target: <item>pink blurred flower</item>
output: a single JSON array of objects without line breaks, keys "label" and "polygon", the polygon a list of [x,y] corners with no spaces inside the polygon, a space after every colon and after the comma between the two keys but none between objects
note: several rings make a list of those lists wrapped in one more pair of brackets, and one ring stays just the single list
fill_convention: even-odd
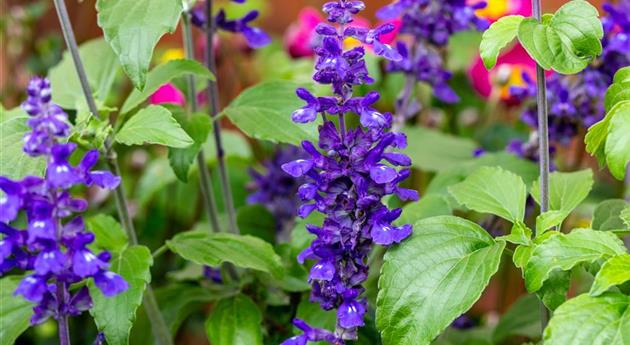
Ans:
[{"label": "pink blurred flower", "polygon": [[185,104],[185,98],[181,91],[178,90],[174,85],[170,83],[166,83],[156,90],[149,98],[149,102],[154,105],[167,103],[170,104],[174,104],[182,106]]},{"label": "pink blurred flower", "polygon": [[488,21],[493,22],[504,16],[511,15],[515,15],[532,16],[532,5],[531,0],[468,0],[468,4],[472,5],[483,1],[487,3],[487,7],[475,11],[477,15],[488,20]]},{"label": "pink blurred flower", "polygon": [[312,7],[306,7],[301,10],[298,16],[298,21],[290,25],[285,34],[284,39],[285,48],[290,55],[294,58],[306,57],[314,55],[313,48],[315,44],[314,40],[316,39],[315,27],[324,20],[319,11]]},{"label": "pink blurred flower", "polygon": [[385,44],[389,44],[393,43],[396,39],[401,28],[401,23],[403,22],[399,19],[396,19],[392,20],[379,22],[376,26],[377,27],[382,26],[380,25],[390,24],[394,25],[394,30],[391,32],[380,36],[380,41]]}]

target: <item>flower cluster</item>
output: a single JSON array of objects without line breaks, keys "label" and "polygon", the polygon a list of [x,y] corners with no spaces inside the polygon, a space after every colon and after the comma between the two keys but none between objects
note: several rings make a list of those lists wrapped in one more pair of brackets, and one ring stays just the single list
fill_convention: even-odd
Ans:
[{"label": "flower cluster", "polygon": [[253,192],[247,197],[247,202],[251,204],[260,204],[265,206],[275,218],[277,223],[277,239],[284,240],[288,238],[288,233],[293,227],[299,201],[296,194],[299,186],[303,183],[303,179],[293,177],[279,168],[284,164],[306,156],[299,148],[289,145],[278,148],[271,158],[262,163],[267,172],[260,172],[250,168],[250,174],[253,180],[249,187]]},{"label": "flower cluster", "polygon": [[[448,84],[452,73],[445,68],[441,49],[448,44],[450,38],[454,33],[471,29],[484,30],[488,27],[488,22],[476,15],[474,11],[486,7],[485,2],[479,2],[469,6],[465,0],[448,0],[442,1],[420,0],[398,0],[382,8],[377,12],[377,16],[384,20],[394,20],[398,18],[401,22],[400,33],[410,36],[409,42],[398,41],[397,47],[403,58],[399,61],[390,62],[387,69],[392,72],[401,72],[417,81],[426,83],[432,86],[436,97],[441,100],[448,103],[454,103],[458,101],[458,97]],[[406,115],[408,109],[399,109],[408,107],[412,104],[407,100],[400,99],[397,105],[398,113]],[[408,95],[411,90],[405,90],[403,94]],[[408,84],[408,88],[414,84]]]},{"label": "flower cluster", "polygon": [[[313,79],[319,83],[332,85],[334,97],[317,97],[304,89],[297,89],[298,96],[306,101],[306,105],[292,114],[294,122],[303,123],[314,121],[320,113],[324,122],[319,128],[319,140],[317,145],[305,140],[301,146],[309,156],[282,165],[282,169],[294,177],[303,177],[307,180],[298,190],[298,196],[305,202],[298,208],[298,215],[303,218],[316,210],[326,216],[321,226],[309,224],[307,230],[318,237],[298,257],[298,261],[315,260],[308,277],[312,286],[311,301],[316,302],[325,310],[337,309],[337,324],[335,332],[314,328],[297,318],[293,324],[304,332],[287,340],[282,345],[302,345],[308,342],[323,341],[334,344],[344,344],[345,340],[356,339],[358,327],[363,326],[368,303],[362,296],[364,289],[362,285],[368,274],[367,258],[373,244],[390,245],[401,242],[412,233],[411,225],[395,226],[391,223],[401,215],[401,209],[391,210],[381,202],[384,196],[394,194],[403,200],[417,200],[417,191],[401,188],[398,184],[410,175],[410,169],[397,170],[395,166],[408,166],[412,163],[406,155],[390,150],[407,146],[405,134],[388,132],[392,122],[392,114],[379,112],[371,106],[380,98],[377,92],[370,92],[364,97],[353,96],[354,86],[371,82],[363,57],[365,53],[363,46],[344,51],[341,44],[345,38],[352,37],[373,48],[375,53],[394,60],[402,58],[394,49],[380,40],[381,35],[391,32],[393,26],[385,25],[372,30],[350,26],[353,16],[365,7],[362,1],[339,0],[323,5],[329,22],[337,25],[321,23],[315,31],[321,36],[321,46],[316,49],[317,59]],[[350,113],[359,114],[361,126],[346,129],[345,116]]]},{"label": "flower cluster", "polygon": [[[605,114],[604,101],[604,96],[608,87],[612,82],[615,72],[622,67],[630,65],[630,1],[624,0],[616,7],[606,3],[604,7],[610,14],[602,19],[605,35],[602,41],[603,47],[603,54],[583,71],[575,75],[566,75],[554,74],[547,80],[549,109],[549,131],[550,139],[561,144],[567,144],[583,130],[602,119]],[[534,98],[536,93],[535,83],[527,74],[522,75],[528,85],[521,87],[513,87],[510,92],[516,97],[522,99]],[[538,126],[536,107],[533,103],[522,115],[522,120],[533,128]]]},{"label": "flower cluster", "polygon": [[[0,231],[3,235],[0,245],[0,277],[15,269],[31,272],[20,283],[15,293],[36,304],[31,324],[41,323],[51,316],[57,318],[77,315],[91,307],[92,301],[87,287],[83,286],[73,293],[69,292],[72,285],[93,277],[95,284],[105,296],[113,296],[127,289],[127,283],[118,275],[108,270],[109,253],[105,252],[95,255],[87,246],[94,241],[94,234],[85,231],[83,219],[74,213],[85,211],[88,205],[85,200],[74,198],[68,190],[75,185],[94,186],[110,189],[115,188],[120,182],[119,178],[106,171],[91,171],[100,156],[96,150],[87,152],[77,166],[71,165],[68,160],[77,146],[72,143],[61,143],[69,133],[68,117],[61,108],[51,102],[51,88],[47,79],[34,78],[29,84],[27,101],[21,106],[31,116],[27,124],[33,129],[24,138],[24,151],[32,157],[43,156],[48,159],[45,178],[28,176],[17,182],[0,175],[0,188],[4,194],[0,200]],[[22,210],[26,214],[27,228],[24,232],[9,225],[17,219]]]},{"label": "flower cluster", "polygon": [[[226,12],[222,9],[220,9],[214,18],[215,25],[219,29],[230,32],[243,34],[248,44],[252,48],[259,48],[271,43],[271,38],[269,35],[259,28],[251,26],[250,23],[259,17],[259,12],[254,10],[249,12],[239,19],[227,19]],[[203,29],[206,25],[207,21],[207,17],[204,0],[202,2],[190,10],[191,22],[196,26]],[[246,0],[230,0],[237,3],[244,3]]]}]

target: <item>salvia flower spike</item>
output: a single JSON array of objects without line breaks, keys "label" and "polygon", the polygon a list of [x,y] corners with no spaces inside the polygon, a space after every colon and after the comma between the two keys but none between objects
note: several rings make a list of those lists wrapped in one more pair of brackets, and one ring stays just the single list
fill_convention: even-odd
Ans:
[{"label": "salvia flower spike", "polygon": [[[28,272],[14,293],[35,304],[31,324],[38,324],[52,317],[58,320],[80,314],[91,307],[92,301],[86,285],[71,292],[71,286],[91,278],[105,296],[113,296],[126,290],[128,286],[122,277],[108,270],[111,255],[107,252],[96,254],[87,246],[94,241],[94,235],[86,231],[83,218],[76,214],[85,211],[88,206],[87,201],[73,197],[69,189],[76,185],[90,186],[94,185],[108,189],[116,189],[121,179],[107,171],[91,170],[97,162],[99,154],[96,150],[88,151],[77,166],[70,165],[69,159],[76,148],[75,144],[66,142],[70,129],[66,113],[51,101],[51,88],[48,79],[33,78],[27,89],[28,97],[21,107],[31,116],[27,122],[32,130],[24,136],[24,152],[33,157],[44,157],[48,160],[45,178],[28,176],[19,181],[14,181],[4,176],[0,176],[0,188],[5,194],[0,200],[0,231],[3,235],[0,245],[0,277],[15,269]],[[27,230],[17,229],[10,225],[22,211],[27,215]]]},{"label": "salvia flower spike", "polygon": [[[304,333],[286,340],[282,345],[302,345],[308,342],[323,341],[333,344],[344,344],[346,340],[357,339],[357,329],[364,325],[364,317],[368,307],[362,284],[368,276],[367,257],[374,243],[387,246],[403,241],[412,233],[411,225],[395,226],[391,223],[401,215],[401,209],[390,209],[382,203],[383,196],[395,194],[402,200],[417,200],[418,192],[398,186],[410,175],[410,170],[395,168],[410,166],[411,160],[405,155],[392,150],[406,148],[405,134],[388,132],[392,121],[392,114],[379,112],[372,107],[380,95],[373,91],[362,97],[353,95],[355,86],[372,83],[364,59],[366,46],[370,46],[375,53],[391,60],[398,60],[402,58],[396,50],[380,40],[380,36],[394,29],[387,24],[372,30],[352,27],[353,16],[366,7],[362,1],[341,0],[326,3],[323,8],[329,23],[322,23],[315,30],[321,37],[321,45],[315,49],[317,57],[313,79],[320,84],[330,85],[334,95],[329,97],[317,97],[307,90],[299,87],[296,94],[307,103],[291,115],[294,121],[300,123],[313,122],[320,113],[325,122],[319,128],[319,142],[303,141],[302,147],[309,157],[296,159],[281,166],[290,176],[306,178],[306,182],[299,187],[298,195],[304,202],[297,211],[303,219],[315,210],[326,216],[321,226],[307,224],[307,230],[318,237],[298,257],[298,261],[314,260],[309,276],[312,287],[311,301],[319,303],[324,310],[337,310],[337,322],[335,331],[314,328],[298,318],[293,324]],[[346,128],[344,117],[351,113],[359,114],[360,126],[356,128]],[[365,45],[344,50],[343,40],[351,36]]]}]

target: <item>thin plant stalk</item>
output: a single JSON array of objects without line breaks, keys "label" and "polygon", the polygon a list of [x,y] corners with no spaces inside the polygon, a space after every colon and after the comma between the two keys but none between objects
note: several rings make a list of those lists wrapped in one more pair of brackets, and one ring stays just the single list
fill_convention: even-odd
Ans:
[{"label": "thin plant stalk", "polygon": [[[71,345],[71,343],[69,331],[68,318],[66,315],[63,315],[58,318],[58,325],[59,341],[60,345]],[[64,293],[65,295],[65,288],[63,287],[63,283],[57,283],[57,299],[64,300],[59,298],[65,298]]]},{"label": "thin plant stalk", "polygon": [[[537,101],[538,123],[539,157],[540,179],[540,198],[541,214],[549,210],[549,166],[550,162],[549,151],[548,120],[548,106],[547,101],[546,78],[544,70],[538,63],[536,67],[537,83]],[[542,329],[546,327],[550,317],[550,312],[541,301],[540,304]],[[534,0],[532,3],[533,15],[539,22],[541,19],[541,0]]]},{"label": "thin plant stalk", "polygon": [[[218,216],[214,191],[211,182],[211,176],[206,163],[205,153],[202,148],[197,157],[197,162],[199,173],[201,194],[204,200],[204,204],[207,215],[210,222],[210,230],[215,233],[220,231]],[[193,37],[190,22],[190,16],[186,13],[183,14],[183,38],[185,49],[185,54],[187,59],[194,60]],[[198,111],[197,96],[194,77],[192,74],[187,77],[188,85],[187,89],[188,94],[187,96],[191,112],[194,113]],[[218,122],[212,125],[217,126]]]},{"label": "thin plant stalk", "polygon": [[[215,121],[213,130],[215,145],[217,152],[217,162],[219,170],[221,188],[224,199],[224,205],[228,218],[230,232],[237,234],[240,232],[236,222],[236,212],[234,206],[233,196],[228,176],[224,150],[221,135],[221,126],[219,121]],[[205,30],[206,36],[206,53],[205,60],[207,67],[212,73],[216,75],[216,61],[213,49],[213,43],[216,29],[212,14],[212,0],[206,0],[206,17],[207,17]],[[219,93],[217,81],[209,80],[207,90],[210,116],[214,118],[219,114]]]},{"label": "thin plant stalk", "polygon": [[[101,118],[97,108],[79,52],[78,47],[64,0],[54,0],[54,3],[67,47],[71,54],[76,71],[79,78],[86,102],[92,115],[100,120]],[[172,337],[159,309],[152,290],[151,286],[147,286],[144,296],[144,301],[143,305],[150,321],[156,342],[161,345],[173,345]],[[116,189],[114,194],[116,201],[118,213],[122,223],[129,237],[129,240],[132,245],[137,245],[138,243],[133,224],[128,208],[128,204],[123,183],[121,183]],[[106,156],[108,164],[115,175],[121,176],[116,153],[113,148],[111,137],[106,140],[105,144]],[[60,327],[60,338],[63,337]],[[63,321],[59,320],[62,325]]]}]

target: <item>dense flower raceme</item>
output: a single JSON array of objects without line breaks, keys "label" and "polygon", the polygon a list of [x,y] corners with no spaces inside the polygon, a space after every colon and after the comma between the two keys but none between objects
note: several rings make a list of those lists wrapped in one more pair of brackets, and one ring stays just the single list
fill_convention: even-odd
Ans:
[{"label": "dense flower raceme", "polygon": [[[251,48],[259,48],[271,43],[271,37],[261,29],[250,25],[259,15],[259,12],[254,10],[249,12],[239,19],[228,19],[225,11],[221,8],[214,18],[216,27],[222,30],[234,33],[242,33]],[[203,28],[207,24],[207,18],[205,1],[201,1],[198,5],[190,10],[191,20],[194,25]],[[240,3],[244,3],[246,0],[232,0],[233,2]]]},{"label": "dense flower raceme", "polygon": [[[16,269],[30,272],[20,283],[15,293],[36,304],[31,324],[41,323],[51,316],[57,318],[77,315],[91,307],[92,301],[87,287],[83,286],[73,293],[69,291],[72,284],[83,282],[90,277],[105,296],[113,296],[127,289],[127,283],[118,275],[108,270],[109,253],[105,252],[95,255],[87,246],[94,241],[94,234],[85,231],[84,219],[74,214],[83,211],[88,207],[86,200],[74,198],[69,191],[71,187],[78,185],[90,186],[94,185],[109,189],[115,188],[120,182],[119,178],[106,171],[91,171],[92,167],[96,164],[99,156],[96,150],[88,151],[77,166],[72,166],[68,161],[76,146],[72,143],[62,143],[70,132],[66,113],[51,101],[51,88],[47,79],[34,78],[28,86],[28,98],[21,107],[31,116],[27,124],[33,129],[24,138],[24,151],[32,157],[43,156],[48,159],[45,178],[28,176],[17,182],[1,175],[0,185],[3,195],[0,199],[0,232],[4,236],[0,242],[0,277]],[[27,230],[19,230],[10,225],[22,211],[27,215]]]},{"label": "dense flower raceme", "polygon": [[[459,101],[458,97],[448,84],[452,74],[444,67],[443,49],[448,43],[450,38],[454,33],[472,29],[483,30],[488,27],[488,21],[477,16],[474,11],[485,7],[485,2],[479,2],[472,5],[467,4],[465,0],[448,0],[442,1],[420,0],[398,0],[378,10],[377,16],[384,20],[392,20],[397,19],[401,21],[400,34],[408,36],[408,41],[399,40],[396,47],[404,59],[389,62],[388,68],[389,72],[401,72],[417,81],[427,83],[433,87],[435,96],[444,102],[453,103]],[[420,106],[410,101],[407,105],[398,104],[398,112],[406,116],[413,112],[400,107],[410,107],[417,110]],[[409,94],[409,90],[405,90],[403,94]],[[408,103],[402,99],[398,103]],[[412,87],[411,83],[406,87]]]},{"label": "dense flower raceme", "polygon": [[[390,224],[402,214],[400,209],[389,210],[381,201],[384,196],[394,194],[404,200],[417,200],[417,192],[399,187],[399,183],[410,175],[410,169],[398,170],[391,166],[408,166],[412,163],[406,155],[391,151],[392,147],[401,149],[406,146],[405,134],[386,132],[392,121],[392,114],[378,112],[371,106],[379,97],[378,92],[370,92],[364,97],[353,96],[354,86],[371,82],[363,59],[365,47],[357,47],[344,51],[342,47],[344,39],[352,37],[372,46],[374,52],[389,59],[398,60],[402,57],[391,47],[380,40],[380,36],[394,30],[390,24],[371,30],[352,26],[353,16],[365,8],[364,2],[341,0],[324,4],[329,22],[338,25],[320,24],[316,30],[321,37],[321,46],[316,49],[317,57],[314,78],[318,83],[331,85],[334,97],[317,97],[304,89],[297,89],[298,96],[306,101],[306,105],[292,114],[294,122],[303,123],[314,121],[320,113],[325,121],[319,128],[319,140],[317,144],[305,140],[301,146],[309,156],[282,165],[283,170],[295,177],[303,177],[307,180],[297,191],[304,204],[298,208],[298,215],[303,218],[316,210],[326,216],[321,226],[308,224],[306,229],[318,237],[298,257],[298,261],[315,260],[308,277],[312,286],[311,301],[316,302],[325,310],[337,309],[337,324],[335,332],[312,327],[297,318],[293,324],[304,332],[287,340],[282,345],[303,345],[309,342],[324,341],[334,344],[344,344],[345,340],[356,339],[358,327],[363,326],[367,306],[362,285],[368,274],[367,257],[373,244],[390,245],[400,242],[412,233],[411,225],[394,226]],[[353,113],[360,115],[360,127],[346,129],[344,116]],[[331,116],[337,117],[337,123],[332,121]]]},{"label": "dense flower raceme", "polygon": [[[615,72],[621,68],[630,65],[630,0],[623,0],[616,6],[607,3],[604,7],[610,14],[602,19],[605,35],[602,41],[603,47],[603,54],[588,67],[577,75],[566,75],[554,74],[548,79],[549,123],[549,133],[552,140],[561,144],[567,144],[581,131],[603,118],[605,113],[604,104],[604,96],[608,87],[612,82]],[[535,82],[527,73],[522,75],[527,84],[523,87],[514,87],[510,90],[513,96],[523,99],[534,99],[536,91]],[[535,105],[531,104],[522,115],[522,120],[533,128],[537,128],[538,123]]]}]

